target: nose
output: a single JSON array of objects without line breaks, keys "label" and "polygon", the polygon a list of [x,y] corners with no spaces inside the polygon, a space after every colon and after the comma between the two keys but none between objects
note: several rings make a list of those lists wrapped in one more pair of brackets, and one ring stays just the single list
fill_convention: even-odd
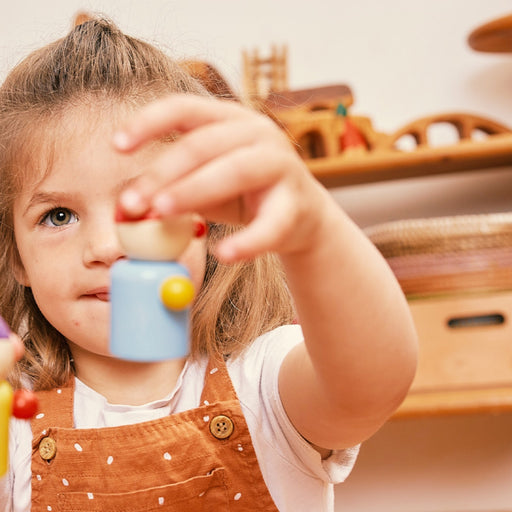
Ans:
[{"label": "nose", "polygon": [[118,260],[124,258],[125,254],[120,244],[116,229],[116,225],[112,214],[112,218],[107,217],[88,227],[87,240],[84,249],[84,262],[86,266],[99,265],[104,265],[109,267]]}]

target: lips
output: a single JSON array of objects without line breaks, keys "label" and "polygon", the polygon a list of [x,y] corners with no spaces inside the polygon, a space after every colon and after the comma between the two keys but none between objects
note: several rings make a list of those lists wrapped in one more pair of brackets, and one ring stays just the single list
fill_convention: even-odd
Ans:
[{"label": "lips", "polygon": [[94,298],[104,302],[109,302],[110,300],[110,291],[108,287],[102,287],[100,288],[94,289],[86,292],[84,295],[87,298]]}]

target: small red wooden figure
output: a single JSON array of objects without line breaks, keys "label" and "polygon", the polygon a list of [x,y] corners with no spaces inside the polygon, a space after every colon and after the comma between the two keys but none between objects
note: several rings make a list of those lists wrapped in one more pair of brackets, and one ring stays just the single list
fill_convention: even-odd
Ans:
[{"label": "small red wooden figure", "polygon": [[339,104],[336,111],[336,114],[344,117],[345,130],[340,136],[340,149],[344,151],[349,148],[360,147],[367,149],[368,147],[367,142],[361,132],[352,121],[347,114],[347,110],[343,104]]}]

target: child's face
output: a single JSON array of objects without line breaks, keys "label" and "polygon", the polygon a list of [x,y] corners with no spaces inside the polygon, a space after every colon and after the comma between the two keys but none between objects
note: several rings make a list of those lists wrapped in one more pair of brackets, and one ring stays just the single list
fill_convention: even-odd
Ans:
[{"label": "child's face", "polygon": [[[32,181],[25,184],[14,205],[14,221],[15,235],[22,266],[17,272],[17,278],[24,286],[30,286],[38,306],[49,322],[69,340],[72,353],[76,347],[93,354],[108,355],[108,346],[110,311],[109,295],[110,277],[109,271],[112,264],[125,256],[118,242],[114,219],[116,200],[124,185],[148,167],[157,148],[143,150],[134,155],[121,155],[113,150],[110,142],[114,128],[111,119],[107,114],[82,110],[69,115],[58,132],[59,136],[49,172],[45,175],[41,172]],[[181,259],[189,269],[197,287],[204,277],[205,254],[205,242],[195,238]]]}]

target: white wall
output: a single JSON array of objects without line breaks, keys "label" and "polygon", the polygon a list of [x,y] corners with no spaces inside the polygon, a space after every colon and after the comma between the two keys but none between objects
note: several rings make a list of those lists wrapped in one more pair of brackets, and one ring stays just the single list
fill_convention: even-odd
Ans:
[{"label": "white wall", "polygon": [[[377,130],[391,132],[413,119],[440,112],[461,111],[476,113],[512,126],[512,55],[479,54],[466,44],[469,32],[482,23],[512,12],[511,0],[329,0],[310,2],[283,0],[102,0],[49,0],[45,2],[20,0],[3,5],[0,21],[0,76],[26,52],[64,34],[77,10],[100,11],[114,19],[126,32],[160,43],[177,55],[205,59],[216,65],[236,89],[240,82],[242,49],[259,48],[263,54],[273,43],[289,45],[290,86],[296,88],[335,83],[349,83],[356,97],[352,113],[371,117]],[[512,470],[511,415],[491,417],[473,416],[391,422],[364,446],[358,466],[348,481],[337,489],[338,510],[394,512],[512,509]],[[333,190],[338,201],[362,227],[390,219],[478,212],[508,211],[512,202],[512,168],[450,176],[432,177]]]},{"label": "white wall", "polygon": [[[295,88],[342,82],[352,87],[356,98],[352,113],[370,116],[377,130],[391,132],[410,121],[430,114],[457,110],[484,115],[512,125],[512,54],[495,55],[478,53],[468,48],[467,37],[470,31],[484,22],[512,11],[510,0],[359,0],[355,1],[327,0],[312,3],[287,0],[82,0],[50,0],[46,2],[20,0],[3,6],[0,22],[0,77],[29,50],[64,34],[74,14],[80,9],[101,12],[111,17],[127,32],[160,43],[176,55],[205,59],[215,64],[236,90],[240,83],[242,49],[258,48],[264,53],[272,43],[289,45],[290,85]],[[483,172],[462,176],[408,180],[398,183],[351,187],[334,191],[335,196],[356,221],[362,226],[396,218],[454,214],[472,211],[505,211],[512,198],[510,172]]]}]

